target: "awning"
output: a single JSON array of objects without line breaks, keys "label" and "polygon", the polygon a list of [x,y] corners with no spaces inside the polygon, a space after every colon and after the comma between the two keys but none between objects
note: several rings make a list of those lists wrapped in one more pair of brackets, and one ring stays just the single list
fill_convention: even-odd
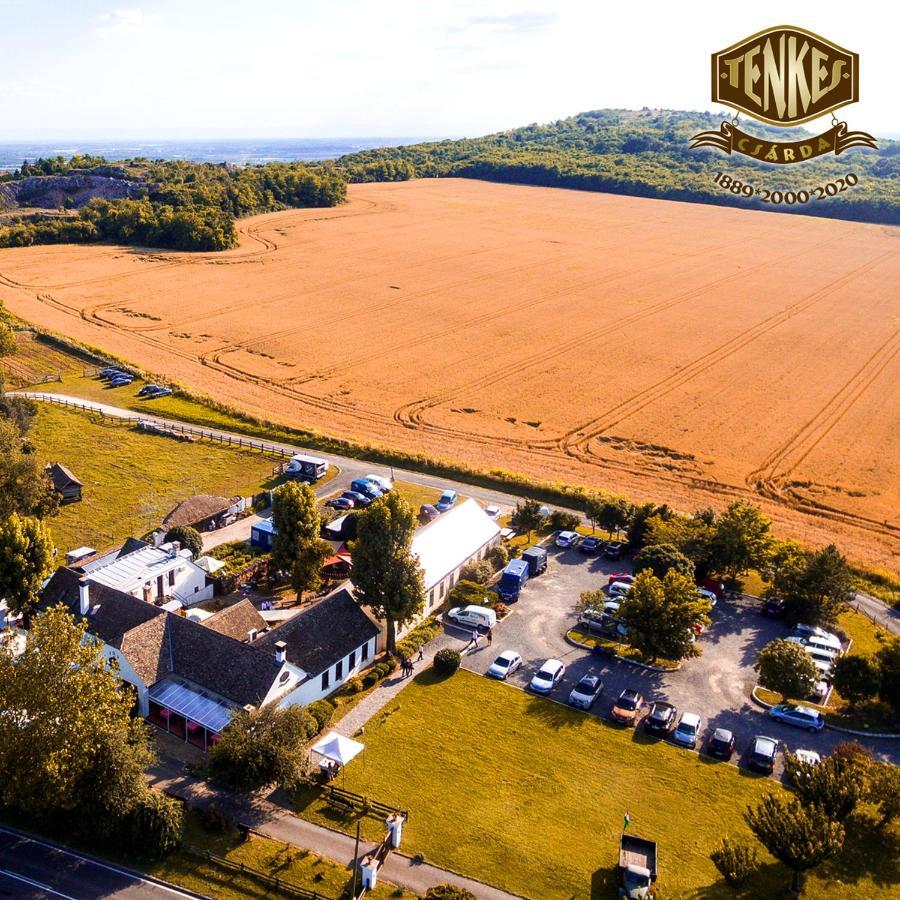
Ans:
[{"label": "awning", "polygon": [[215,699],[202,691],[174,681],[163,681],[153,686],[148,693],[152,701],[214,732],[220,732],[229,724],[232,714],[232,708],[223,702]]},{"label": "awning", "polygon": [[313,746],[311,752],[342,765],[346,765],[364,749],[364,745],[358,742],[332,731]]}]

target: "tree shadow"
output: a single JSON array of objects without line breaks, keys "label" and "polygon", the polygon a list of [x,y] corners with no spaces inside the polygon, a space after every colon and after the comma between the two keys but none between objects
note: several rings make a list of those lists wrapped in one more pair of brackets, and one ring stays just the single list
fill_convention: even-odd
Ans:
[{"label": "tree shadow", "polygon": [[546,698],[529,694],[525,710],[526,715],[536,718],[543,724],[555,730],[559,730],[563,728],[582,728],[587,720],[587,714],[558,702],[554,702]]}]

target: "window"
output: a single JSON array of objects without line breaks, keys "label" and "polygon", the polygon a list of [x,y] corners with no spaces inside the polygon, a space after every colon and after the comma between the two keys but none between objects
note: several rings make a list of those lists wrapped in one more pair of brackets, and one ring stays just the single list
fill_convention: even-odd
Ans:
[{"label": "window", "polygon": [[433,587],[429,593],[429,606],[433,606],[435,602],[435,590]]},{"label": "window", "polygon": [[323,690],[327,689],[329,687],[330,673],[327,669],[322,675],[321,686]]},{"label": "window", "polygon": [[356,655],[355,650],[349,654],[348,661],[348,671],[352,670],[356,664]]},{"label": "window", "polygon": [[175,585],[175,573],[174,569],[169,571],[168,582],[170,587]]},{"label": "window", "polygon": [[335,677],[336,681],[342,679],[343,665],[343,660],[336,662],[335,671]]},{"label": "window", "polygon": [[440,586],[440,598],[443,599],[445,595],[446,585],[443,581]]},{"label": "window", "polygon": [[366,661],[369,657],[369,643],[368,641],[361,647],[361,661]]}]

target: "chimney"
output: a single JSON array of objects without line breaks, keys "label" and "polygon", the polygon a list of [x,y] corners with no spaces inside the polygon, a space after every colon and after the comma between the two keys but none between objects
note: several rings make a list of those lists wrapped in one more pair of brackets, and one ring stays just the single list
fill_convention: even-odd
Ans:
[{"label": "chimney", "polygon": [[88,615],[90,608],[90,600],[89,583],[86,578],[81,578],[79,581],[79,604],[80,614],[85,617]]},{"label": "chimney", "polygon": [[275,663],[280,666],[284,664],[286,657],[286,643],[283,641],[279,641],[275,643]]},{"label": "chimney", "polygon": [[255,628],[250,628],[247,633],[247,642],[252,643],[256,638],[258,634],[258,630]]}]

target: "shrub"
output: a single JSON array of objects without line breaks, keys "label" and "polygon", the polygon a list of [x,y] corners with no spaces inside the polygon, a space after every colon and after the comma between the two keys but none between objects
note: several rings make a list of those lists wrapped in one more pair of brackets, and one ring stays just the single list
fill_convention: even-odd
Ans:
[{"label": "shrub", "polygon": [[722,840],[721,845],[711,855],[711,860],[730,886],[734,888],[739,888],[758,867],[758,855],[755,847],[734,843],[727,837]]},{"label": "shrub", "polygon": [[454,588],[449,592],[448,599],[451,606],[483,605],[490,600],[491,593],[485,586],[472,581],[460,580]]},{"label": "shrub", "polygon": [[506,546],[501,543],[491,548],[487,554],[486,559],[495,571],[496,570],[503,568],[508,564],[510,556],[509,552]]},{"label": "shrub", "polygon": [[231,829],[233,825],[232,819],[217,805],[214,803],[197,811],[198,820],[202,828],[209,833],[224,833]]},{"label": "shrub", "polygon": [[374,686],[383,676],[378,670],[373,668],[368,671],[363,677],[362,684],[364,688],[368,688]]},{"label": "shrub", "polygon": [[438,651],[434,659],[434,668],[437,673],[445,676],[449,676],[453,674],[459,669],[461,661],[461,654],[457,650],[450,648],[445,648]]},{"label": "shrub", "polygon": [[501,602],[496,602],[493,607],[493,608],[499,620],[503,618],[509,613],[509,607],[505,603]]},{"label": "shrub", "polygon": [[357,676],[347,681],[346,688],[348,693],[359,693],[363,688],[363,679],[361,676]]},{"label": "shrub", "polygon": [[554,510],[550,516],[549,522],[551,529],[555,531],[568,530],[574,530],[581,524],[581,520],[579,516],[572,512],[564,510]]},{"label": "shrub", "polygon": [[460,574],[460,579],[466,581],[472,582],[483,585],[487,583],[491,576],[492,572],[491,566],[485,561],[480,562],[471,562],[462,567]]},{"label": "shrub", "polygon": [[385,675],[391,674],[397,669],[399,664],[397,659],[392,656],[385,658],[382,664],[385,668]]},{"label": "shrub", "polygon": [[181,845],[183,830],[183,808],[179,802],[161,793],[148,788],[127,814],[117,832],[124,847],[130,852],[143,858],[152,859],[161,858]]},{"label": "shrub", "polygon": [[476,900],[476,895],[466,889],[449,884],[442,884],[428,888],[424,896],[425,900]]},{"label": "shrub", "polygon": [[315,702],[309,705],[308,710],[311,715],[316,722],[317,726],[317,733],[321,732],[326,727],[333,717],[335,709],[334,705],[330,701],[322,699]]}]

